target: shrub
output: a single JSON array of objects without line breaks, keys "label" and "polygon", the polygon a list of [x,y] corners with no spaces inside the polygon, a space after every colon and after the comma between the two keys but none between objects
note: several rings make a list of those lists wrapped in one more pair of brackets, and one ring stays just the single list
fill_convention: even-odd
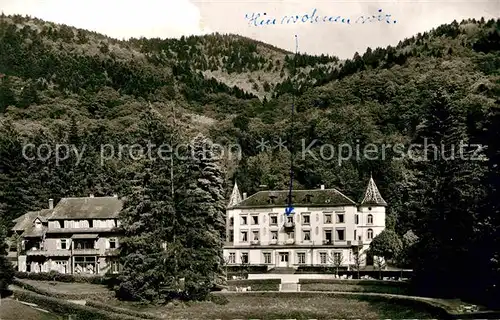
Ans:
[{"label": "shrub", "polygon": [[212,302],[218,305],[225,305],[229,303],[229,299],[226,297],[222,295],[213,294],[209,294],[207,298],[207,300]]}]

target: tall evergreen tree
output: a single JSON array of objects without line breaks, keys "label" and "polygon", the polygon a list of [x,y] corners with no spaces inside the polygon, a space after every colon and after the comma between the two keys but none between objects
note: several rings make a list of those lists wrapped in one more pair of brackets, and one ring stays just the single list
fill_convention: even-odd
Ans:
[{"label": "tall evergreen tree", "polygon": [[425,138],[427,143],[427,152],[422,152],[422,158],[415,162],[414,168],[417,172],[414,191],[412,197],[417,220],[415,233],[419,238],[416,248],[418,258],[414,264],[415,275],[414,282],[421,293],[453,296],[466,294],[470,284],[465,276],[476,261],[471,261],[471,253],[475,250],[473,241],[474,229],[476,225],[480,202],[484,197],[481,179],[484,172],[481,161],[470,161],[470,153],[467,149],[461,154],[459,147],[461,143],[467,144],[467,136],[462,115],[450,102],[446,93],[438,89],[434,94],[432,100],[428,105],[424,124],[420,129],[416,142],[425,145]]},{"label": "tall evergreen tree", "polygon": [[[156,301],[164,299],[163,290],[174,285],[177,278],[176,271],[173,267],[175,247],[171,245],[171,230],[175,214],[172,198],[169,163],[158,157],[158,147],[167,140],[163,139],[172,133],[158,118],[150,108],[142,115],[143,127],[139,138],[143,150],[143,158],[136,163],[137,172],[134,178],[132,191],[126,198],[124,208],[121,215],[123,237],[120,256],[123,267],[120,285],[116,288],[119,295],[124,298],[135,300]],[[152,152],[144,152],[148,149]]]},{"label": "tall evergreen tree", "polygon": [[184,172],[186,181],[176,194],[176,202],[178,215],[182,220],[178,222],[183,226],[182,242],[184,246],[182,257],[182,268],[185,279],[185,288],[187,296],[192,299],[203,299],[216,284],[224,280],[223,243],[225,239],[225,234],[223,176],[212,148],[213,144],[202,135],[197,135],[191,145],[191,155],[184,165]]},{"label": "tall evergreen tree", "polygon": [[[6,241],[6,230],[5,226],[0,223],[0,294],[5,290],[6,290],[13,279],[14,274],[14,270],[11,264],[7,258],[7,251],[8,247]],[[3,208],[0,206],[0,214],[4,214]]]}]

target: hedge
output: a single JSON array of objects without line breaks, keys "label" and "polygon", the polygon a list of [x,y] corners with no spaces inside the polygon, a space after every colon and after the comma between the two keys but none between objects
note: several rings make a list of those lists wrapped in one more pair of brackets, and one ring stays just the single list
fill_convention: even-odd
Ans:
[{"label": "hedge", "polygon": [[[358,273],[360,277],[368,276],[372,278],[377,278],[381,275],[382,277],[407,278],[411,278],[413,273],[407,270],[403,271],[393,270],[384,270],[380,271],[374,270],[362,270]],[[334,274],[334,268],[327,266],[299,266],[295,273],[298,274]],[[344,268],[340,268],[337,275],[344,276],[342,275],[350,276],[357,279],[358,272],[353,270],[348,271]]]},{"label": "hedge", "polygon": [[64,274],[56,272],[42,273],[35,273],[19,272],[19,271],[15,273],[15,277],[21,279],[26,279],[44,281],[72,282],[81,283],[85,283],[105,285],[112,286],[118,283],[118,275],[94,276],[76,275],[68,274]]},{"label": "hedge", "polygon": [[21,301],[37,304],[42,308],[50,311],[58,315],[64,316],[75,315],[76,319],[95,320],[140,320],[141,318],[111,312],[84,305],[81,305],[67,301],[30,292],[13,289],[14,297]]},{"label": "hedge", "polygon": [[398,281],[378,280],[368,279],[370,280],[354,279],[300,279],[299,282],[300,284],[313,283],[341,284],[358,285],[380,285],[387,286],[406,287],[410,286],[408,282]]},{"label": "hedge", "polygon": [[90,301],[86,301],[86,305],[90,307],[93,307],[101,310],[110,311],[108,312],[123,314],[128,315],[134,317],[146,319],[163,319],[152,314],[144,312],[136,311],[129,309],[111,306],[108,304],[101,303],[96,301],[88,300]]},{"label": "hedge", "polygon": [[[78,293],[61,293],[43,289],[24,282],[18,279],[14,279],[12,284],[16,285],[26,290],[34,292],[39,294],[56,298],[72,300],[83,300],[92,299],[98,297],[102,297],[104,293],[103,292],[82,294]],[[111,297],[115,297],[115,293],[110,291],[108,295]]]},{"label": "hedge", "polygon": [[236,291],[236,287],[251,287],[251,291],[279,291],[279,287],[281,283],[281,279],[258,279],[253,280],[228,280],[227,283],[229,291]]}]

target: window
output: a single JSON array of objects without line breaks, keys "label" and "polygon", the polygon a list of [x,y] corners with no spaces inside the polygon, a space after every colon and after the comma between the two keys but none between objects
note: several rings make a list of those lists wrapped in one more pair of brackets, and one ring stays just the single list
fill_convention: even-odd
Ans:
[{"label": "window", "polygon": [[357,230],[354,230],[354,240],[356,240],[357,236]]},{"label": "window", "polygon": [[233,252],[234,253],[230,253],[229,256],[228,263],[233,264],[236,262],[236,254]]},{"label": "window", "polygon": [[369,214],[367,217],[367,224],[373,224],[373,215]]},{"label": "window", "polygon": [[259,231],[253,231],[253,241],[258,241],[259,239]]},{"label": "window", "polygon": [[271,216],[270,224],[273,225],[277,225],[278,221],[278,217],[276,216]]},{"label": "window", "polygon": [[336,223],[344,223],[344,214],[337,214],[336,217],[337,217],[336,219]]},{"label": "window", "polygon": [[310,224],[311,222],[311,216],[309,215],[305,215],[303,216],[302,217],[302,224]]},{"label": "window", "polygon": [[334,252],[333,256],[334,262],[334,263],[338,265],[342,263],[343,261],[341,252]]},{"label": "window", "polygon": [[330,214],[325,214],[325,216],[324,223],[327,224],[331,224],[332,222],[332,215]]},{"label": "window", "polygon": [[242,253],[241,256],[241,260],[242,264],[247,264],[248,262],[248,253]]},{"label": "window", "polygon": [[246,216],[242,216],[241,219],[241,225],[246,225],[247,223],[247,217]]},{"label": "window", "polygon": [[242,233],[241,231],[241,241],[243,242],[247,242],[248,240],[248,233],[247,231],[243,231]]},{"label": "window", "polygon": [[287,223],[293,223],[293,217],[292,216],[288,216],[287,219]]},{"label": "window", "polygon": [[303,231],[304,238],[302,239],[305,241],[309,241],[311,240],[310,235],[310,231],[306,230],[307,231]]},{"label": "window", "polygon": [[231,229],[231,232],[229,234],[229,242],[233,242],[234,240],[234,234]]},{"label": "window", "polygon": [[306,263],[305,260],[305,253],[298,253],[297,255],[298,259],[298,263],[300,264],[304,264]]},{"label": "window", "polygon": [[325,243],[327,243],[327,244],[332,242],[332,231],[330,230],[325,230]]},{"label": "window", "polygon": [[263,253],[264,257],[264,263],[267,264],[271,264],[271,253]]},{"label": "window", "polygon": [[294,239],[294,233],[292,232],[288,232],[287,235],[287,239]]},{"label": "window", "polygon": [[231,217],[230,220],[230,226],[234,226],[234,217]]},{"label": "window", "polygon": [[372,229],[368,229],[367,232],[367,239],[371,240],[372,238],[373,240],[373,231]]},{"label": "window", "polygon": [[320,263],[322,264],[326,264],[327,262],[327,253],[325,252],[321,252],[320,255]]},{"label": "window", "polygon": [[110,240],[109,238],[109,245],[110,249],[114,249],[118,246],[116,244],[116,240],[115,238],[111,238]]},{"label": "window", "polygon": [[119,273],[119,262],[117,261],[112,261],[111,266],[111,272],[115,274],[118,273]]},{"label": "window", "polygon": [[272,240],[278,240],[278,233],[277,231],[273,231],[271,232]]},{"label": "window", "polygon": [[345,241],[345,229],[336,229],[336,240],[339,241]]},{"label": "window", "polygon": [[65,239],[61,239],[61,249],[66,250],[67,248],[67,240]]},{"label": "window", "polygon": [[359,224],[359,215],[355,215],[355,224]]},{"label": "window", "polygon": [[256,216],[252,216],[252,222],[254,225],[258,225],[259,224],[258,220],[259,220],[258,218],[260,217]]}]

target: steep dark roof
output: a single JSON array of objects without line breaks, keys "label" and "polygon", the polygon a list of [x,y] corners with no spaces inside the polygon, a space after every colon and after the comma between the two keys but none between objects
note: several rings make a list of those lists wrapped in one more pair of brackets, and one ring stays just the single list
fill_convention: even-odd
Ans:
[{"label": "steep dark roof", "polygon": [[52,214],[48,218],[49,220],[60,219],[108,219],[117,218],[119,213],[123,207],[123,201],[115,197],[85,197],[83,198],[63,198],[55,207]]},{"label": "steep dark roof", "polygon": [[38,217],[42,222],[42,223],[47,221],[46,218],[52,213],[53,209],[43,209],[39,211],[34,211],[28,212],[14,220],[15,224],[12,230],[15,231],[23,231],[22,236],[29,237],[38,237],[42,236],[46,229],[45,225],[39,229],[35,228],[34,222]]},{"label": "steep dark roof", "polygon": [[42,222],[46,221],[46,217],[50,215],[53,211],[50,209],[43,209],[39,211],[30,211],[14,220],[15,224],[12,230],[17,231],[23,231],[33,226],[33,223],[36,218],[39,217],[41,218]]},{"label": "steep dark roof", "polygon": [[372,177],[371,177],[368,184],[363,200],[361,201],[361,205],[366,205],[383,206],[387,206],[386,202],[382,197]]},{"label": "steep dark roof", "polygon": [[[296,190],[292,191],[293,198],[292,201],[293,206],[308,206],[312,207],[317,206],[326,206],[326,207],[350,205],[356,205],[356,203],[336,189],[318,189],[316,190]],[[264,207],[284,207],[287,205],[289,190],[280,190],[278,191],[262,191],[255,193],[232,208]],[[269,203],[270,197],[274,197],[274,203]],[[307,196],[309,195],[310,202],[307,201]]]}]

